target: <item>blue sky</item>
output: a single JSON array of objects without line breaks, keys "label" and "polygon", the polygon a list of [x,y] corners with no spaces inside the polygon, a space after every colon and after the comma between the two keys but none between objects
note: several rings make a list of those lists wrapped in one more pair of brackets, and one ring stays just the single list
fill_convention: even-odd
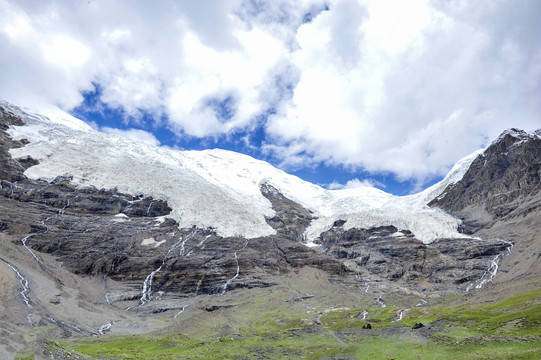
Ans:
[{"label": "blue sky", "polygon": [[[265,132],[262,126],[249,133],[240,133],[227,137],[211,137],[203,139],[189,136],[179,136],[164,126],[156,126],[157,121],[148,114],[144,114],[138,122],[140,125],[139,129],[152,134],[161,145],[184,150],[200,150],[218,148],[243,153],[268,162],[279,167],[280,160],[261,152],[261,146],[265,141]],[[406,195],[419,189],[419,184],[414,181],[398,181],[393,173],[370,173],[360,170],[355,170],[339,165],[327,165],[323,162],[306,167],[288,169],[288,173],[293,174],[305,180],[328,188],[339,187],[346,184],[353,179],[362,179],[367,181],[364,185],[377,187],[389,193],[397,195]],[[113,109],[100,102],[99,90],[84,93],[84,100],[81,105],[72,110],[71,114],[78,118],[83,120],[98,130],[111,127],[125,131],[133,129],[127,116],[121,109]],[[442,177],[435,176],[434,178],[424,183],[424,188],[440,180]],[[250,136],[250,147],[242,139],[248,135]],[[161,124],[167,124],[167,119],[162,119]]]},{"label": "blue sky", "polygon": [[514,127],[531,130],[541,127],[541,46],[539,42],[541,2],[534,0],[463,1],[395,0],[165,0],[160,2],[99,0],[74,1],[0,0],[0,98],[34,109],[56,106],[83,119],[99,130],[159,145],[186,149],[223,148],[249,154],[307,180],[332,188],[373,185],[395,194],[407,194],[421,189],[443,177],[457,160],[487,145],[503,130]]}]

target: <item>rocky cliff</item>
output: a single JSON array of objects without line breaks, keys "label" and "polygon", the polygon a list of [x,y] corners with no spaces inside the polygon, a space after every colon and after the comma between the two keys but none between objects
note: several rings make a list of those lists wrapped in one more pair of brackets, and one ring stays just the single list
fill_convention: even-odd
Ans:
[{"label": "rocky cliff", "polygon": [[476,222],[481,226],[488,226],[495,221],[504,221],[512,217],[524,215],[539,208],[538,200],[541,189],[541,130],[531,134],[521,130],[513,129],[506,131],[479,156],[475,159],[462,179],[445,190],[442,194],[428,204],[439,207],[468,219],[470,225]]},{"label": "rocky cliff", "polygon": [[461,180],[450,186],[428,205],[441,208],[463,220],[462,230],[466,233],[485,238],[504,239],[515,244],[515,248],[509,257],[503,259],[500,276],[495,280],[502,282],[537,278],[541,273],[541,202],[541,130],[531,133],[515,129],[511,129],[504,132],[480,155],[474,160]]}]

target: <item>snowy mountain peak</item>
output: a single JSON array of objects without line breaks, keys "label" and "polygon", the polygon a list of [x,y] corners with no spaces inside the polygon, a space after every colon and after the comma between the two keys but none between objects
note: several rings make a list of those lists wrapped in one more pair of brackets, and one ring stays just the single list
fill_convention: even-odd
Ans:
[{"label": "snowy mountain peak", "polygon": [[31,143],[21,148],[11,150],[12,157],[18,158],[30,156],[40,162],[26,170],[25,175],[34,179],[42,178],[51,181],[58,176],[70,174],[75,185],[110,189],[115,188],[124,193],[142,194],[167,201],[173,210],[169,216],[178,221],[181,227],[213,228],[222,237],[238,236],[252,238],[270,235],[276,232],[265,220],[275,215],[270,201],[262,195],[260,187],[264,183],[270,184],[286,197],[310,210],[315,217],[304,235],[309,245],[338,220],[345,220],[344,229],[391,225],[412,231],[419,240],[428,243],[443,237],[465,237],[456,230],[460,221],[438,209],[431,209],[426,204],[450,184],[460,180],[477,153],[460,161],[443,181],[416,195],[400,197],[388,194],[378,189],[366,187],[353,189],[327,190],[277,169],[267,163],[242,154],[219,149],[200,151],[178,151],[140,143],[124,138],[95,131],[83,122],[65,113],[49,109],[46,116],[27,111],[2,102],[4,108],[22,117],[26,125],[11,127],[8,132],[15,139],[27,138]]},{"label": "snowy mountain peak", "polygon": [[82,120],[78,119],[67,113],[57,107],[51,106],[43,107],[37,110],[19,107],[0,99],[0,107],[1,107],[22,118],[32,118],[41,119],[45,121],[51,121],[58,124],[66,126],[75,130],[84,131],[89,131],[93,129]]},{"label": "snowy mountain peak", "polygon": [[530,139],[537,138],[541,137],[541,129],[532,132],[528,132],[523,130],[514,128],[510,128],[502,132],[498,138],[492,142],[492,144],[496,144],[496,143],[500,142],[507,137],[510,137],[516,139],[520,141],[524,141]]}]

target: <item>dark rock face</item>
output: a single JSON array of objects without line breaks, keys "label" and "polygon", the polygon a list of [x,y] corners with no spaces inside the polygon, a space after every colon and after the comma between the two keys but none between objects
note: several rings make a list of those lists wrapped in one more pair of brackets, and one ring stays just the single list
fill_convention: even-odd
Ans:
[{"label": "dark rock face", "polygon": [[310,223],[314,218],[309,211],[298,204],[288,199],[284,196],[276,189],[269,184],[266,183],[261,185],[261,193],[271,202],[272,206],[276,213],[274,217],[267,219],[267,223],[276,230],[279,236],[290,240],[299,242],[303,240],[303,233]]},{"label": "dark rock face", "polygon": [[99,190],[92,187],[77,189],[70,185],[67,179],[56,180],[51,183],[43,181],[33,181],[27,179],[17,182],[3,181],[0,194],[13,200],[24,202],[44,203],[59,209],[67,207],[79,213],[115,215],[121,213],[130,216],[156,217],[169,214],[171,210],[165,201],[152,199],[151,197],[135,196],[120,193],[115,190]]},{"label": "dark rock face", "polygon": [[472,219],[475,211],[479,220],[483,219],[487,222],[498,220],[503,220],[507,217],[513,216],[512,212],[518,208],[521,202],[538,196],[541,189],[541,138],[520,130],[512,129],[505,132],[481,155],[475,159],[461,181],[447,188],[441,196],[432,201],[429,205],[442,208],[449,212],[459,215],[470,213]]},{"label": "dark rock face", "polygon": [[[273,283],[254,273],[262,271],[277,275],[302,266],[314,266],[328,271],[332,274],[340,274],[346,271],[341,262],[329,256],[317,253],[301,244],[279,236],[273,236],[248,240],[237,238],[221,238],[211,230],[195,229],[178,229],[178,222],[168,219],[160,223],[152,215],[158,213],[161,208],[167,209],[167,204],[147,198],[141,199],[118,193],[88,189],[82,192],[64,183],[51,184],[26,180],[15,185],[4,180],[0,192],[0,219],[4,231],[11,234],[33,234],[27,241],[27,246],[37,251],[53,254],[67,268],[77,274],[95,276],[106,276],[115,280],[133,282],[139,287],[151,272],[161,267],[153,281],[157,290],[186,294],[219,293],[227,280],[235,276],[237,269],[236,251],[242,274],[229,288],[242,287],[269,286]],[[155,212],[145,210],[153,204],[157,204]]]},{"label": "dark rock face", "polygon": [[35,160],[27,159],[22,163],[19,161],[12,159],[8,151],[12,148],[16,148],[24,146],[26,142],[13,140],[6,131],[10,125],[24,125],[23,121],[18,117],[1,107],[0,108],[0,162],[2,166],[0,168],[0,179],[4,179],[13,182],[19,181],[25,178],[22,174],[33,161],[35,165]]},{"label": "dark rock face", "polygon": [[541,253],[541,130],[537,130],[533,135],[520,130],[512,129],[506,131],[481,155],[474,160],[462,180],[447,188],[441,196],[431,202],[430,206],[439,207],[463,220],[463,232],[484,238],[494,238],[507,240],[515,244],[512,253],[501,262],[497,282],[522,281],[539,277],[541,273],[541,263],[539,259]]},{"label": "dark rock face", "polygon": [[464,290],[467,284],[482,277],[494,257],[506,250],[510,245],[500,241],[477,240],[471,239],[441,239],[427,245],[414,238],[410,231],[404,230],[399,231],[395,226],[387,226],[368,229],[352,229],[345,231],[340,225],[332,228],[321,235],[322,251],[341,259],[350,259],[362,275],[376,276],[392,282],[402,281],[406,283],[408,287],[420,290],[430,288],[439,290],[452,289],[456,291]]}]

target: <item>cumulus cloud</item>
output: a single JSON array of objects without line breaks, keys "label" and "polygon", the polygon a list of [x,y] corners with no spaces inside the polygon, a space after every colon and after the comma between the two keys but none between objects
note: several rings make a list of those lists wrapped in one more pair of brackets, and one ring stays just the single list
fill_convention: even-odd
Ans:
[{"label": "cumulus cloud", "polygon": [[2,83],[0,94],[3,98],[23,105],[38,106],[46,106],[52,103],[69,108],[74,106],[81,102],[83,98],[80,92],[91,88],[92,74],[88,74],[84,68],[89,64],[92,55],[89,46],[78,36],[68,31],[62,31],[61,26],[55,23],[58,18],[58,13],[51,8],[46,15],[36,15],[21,8],[18,4],[2,0],[0,4],[0,48],[2,52],[0,59],[0,64]]},{"label": "cumulus cloud", "polygon": [[[340,164],[375,172],[388,171],[396,174],[402,179],[425,179],[431,176],[444,174],[457,158],[485,145],[503,129],[514,126],[532,129],[539,125],[540,100],[538,96],[541,76],[541,66],[531,60],[541,57],[541,48],[530,35],[540,30],[534,18],[539,2],[496,2],[486,9],[470,2],[373,2],[342,1],[331,3],[330,11],[321,14],[313,21],[300,27],[297,33],[299,48],[291,55],[301,74],[292,97],[269,121],[266,128],[278,141],[272,144],[277,153],[292,152],[293,165],[315,157],[330,164]],[[518,31],[525,26],[530,29]]]},{"label": "cumulus cloud", "polygon": [[376,187],[376,186],[380,187],[385,188],[385,185],[373,179],[365,179],[361,180],[357,178],[355,178],[346,182],[346,184],[342,184],[336,181],[331,182],[333,183],[328,184],[327,188],[330,190],[347,189],[351,189],[363,187]]},{"label": "cumulus cloud", "polygon": [[155,146],[159,146],[160,142],[152,133],[139,129],[132,128],[126,129],[122,129],[107,127],[101,127],[99,130],[106,133],[128,138],[133,140]]},{"label": "cumulus cloud", "polygon": [[236,132],[250,140],[250,132],[263,128],[263,146],[258,150],[286,169],[309,168],[321,163],[377,173],[392,173],[402,180],[414,180],[420,183],[433,176],[443,175],[456,160],[486,144],[505,128],[516,127],[532,130],[538,126],[541,113],[541,48],[539,44],[541,2],[534,0],[480,2],[435,0],[389,1],[349,0],[239,0],[132,2],[93,0],[83,2],[63,1],[54,2],[0,0],[0,79],[0,97],[21,105],[39,108],[53,104],[69,110],[81,104],[84,93],[99,88],[99,103],[123,111],[130,127],[152,119],[166,119],[165,127],[180,135],[203,139],[235,136]]}]

